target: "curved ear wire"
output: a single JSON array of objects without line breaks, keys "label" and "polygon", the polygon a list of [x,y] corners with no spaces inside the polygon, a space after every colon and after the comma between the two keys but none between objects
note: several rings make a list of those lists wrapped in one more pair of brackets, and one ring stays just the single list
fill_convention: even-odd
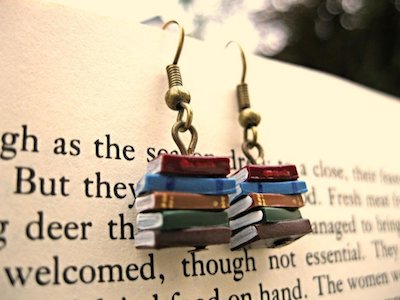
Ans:
[{"label": "curved ear wire", "polygon": [[235,41],[229,41],[226,45],[225,47],[227,48],[230,44],[236,44],[238,47],[240,51],[242,62],[242,72],[241,83],[243,84],[245,83],[245,79],[247,70],[247,65],[245,55],[243,49],[239,43]]},{"label": "curved ear wire", "polygon": [[[257,141],[258,135],[257,126],[261,120],[261,116],[250,108],[250,102],[247,83],[245,83],[245,78],[247,70],[247,65],[245,55],[243,49],[240,44],[234,41],[231,41],[226,44],[226,47],[233,43],[237,45],[240,51],[242,63],[242,73],[241,82],[236,86],[239,115],[239,121],[240,125],[244,128],[244,140],[242,144],[242,150],[248,160],[253,164],[264,164],[264,151],[261,145]],[[258,154],[256,158],[250,151],[254,148],[257,150]]]},{"label": "curved ear wire", "polygon": [[[189,105],[191,97],[189,91],[183,87],[181,73],[178,65],[177,64],[183,47],[184,39],[184,29],[176,20],[170,20],[162,26],[163,29],[167,28],[169,25],[174,24],[178,25],[179,29],[179,38],[178,45],[173,62],[173,63],[167,66],[166,68],[169,86],[169,88],[165,96],[165,100],[167,105],[170,109],[178,111],[177,119],[171,130],[171,134],[181,153],[182,154],[193,154],[197,145],[198,135],[196,130],[192,124],[193,116],[193,112],[190,105]],[[183,133],[189,131],[191,138],[188,148],[186,148],[179,135],[179,133]],[[186,119],[184,118],[186,112]]]},{"label": "curved ear wire", "polygon": [[162,26],[162,29],[166,29],[169,25],[174,24],[176,24],[179,28],[179,32],[180,32],[179,36],[179,40],[178,45],[175,56],[173,62],[173,64],[177,64],[183,47],[184,39],[185,34],[184,29],[177,21],[173,20],[169,21]]}]

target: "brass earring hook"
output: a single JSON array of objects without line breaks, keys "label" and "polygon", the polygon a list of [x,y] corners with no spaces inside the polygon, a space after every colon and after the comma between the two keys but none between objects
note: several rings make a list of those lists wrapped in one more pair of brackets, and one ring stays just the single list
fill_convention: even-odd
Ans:
[{"label": "brass earring hook", "polygon": [[[167,66],[166,68],[169,86],[169,88],[165,96],[165,100],[168,107],[173,110],[178,111],[177,119],[171,130],[172,136],[181,153],[185,155],[194,153],[198,138],[198,135],[196,130],[192,124],[193,116],[193,112],[189,103],[191,98],[189,91],[183,87],[181,73],[178,65],[177,64],[183,47],[184,39],[184,29],[176,20],[170,20],[162,26],[163,30],[171,24],[176,24],[179,28],[179,40],[173,63]],[[189,131],[191,138],[188,147],[186,148],[180,137],[180,133],[188,132]]]},{"label": "brass earring hook", "polygon": [[171,20],[164,24],[162,27],[163,30],[167,28],[170,24],[176,24],[179,28],[179,40],[178,45],[175,56],[173,62],[173,64],[177,64],[183,47],[184,39],[185,34],[184,29],[177,21],[173,20]]},{"label": "brass earring hook", "polygon": [[[231,43],[235,43],[238,47],[240,51],[242,63],[242,75],[240,84],[238,84],[236,88],[239,112],[239,121],[240,125],[244,128],[244,140],[242,144],[242,150],[245,155],[249,161],[253,164],[264,164],[264,151],[261,145],[257,142],[258,135],[257,126],[261,120],[261,116],[250,108],[250,102],[247,83],[245,83],[245,78],[247,70],[247,65],[245,55],[243,49],[239,43],[234,41],[229,41],[225,47],[228,47]],[[258,153],[257,158],[250,151],[255,148]]]},{"label": "brass earring hook", "polygon": [[231,44],[236,44],[239,49],[241,55],[242,65],[242,72],[241,83],[244,84],[245,82],[245,78],[247,70],[247,65],[245,55],[243,49],[239,43],[235,41],[229,41],[226,45],[225,47],[227,48]]}]

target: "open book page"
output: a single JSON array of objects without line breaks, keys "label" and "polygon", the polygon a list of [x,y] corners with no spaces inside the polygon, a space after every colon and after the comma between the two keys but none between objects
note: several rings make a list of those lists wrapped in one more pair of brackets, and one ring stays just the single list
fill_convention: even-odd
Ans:
[{"label": "open book page", "polygon": [[[393,299],[399,296],[400,170],[398,131],[400,127],[400,105],[396,100],[334,77],[301,68],[248,55],[248,81],[253,108],[264,117],[259,126],[259,138],[265,149],[269,164],[294,163],[309,189],[301,213],[312,222],[314,233],[280,249],[254,249],[231,252],[228,246],[213,246],[207,251],[188,253],[187,249],[171,249],[158,251],[136,250],[134,246],[135,212],[132,207],[137,183],[146,170],[147,162],[161,153],[177,151],[169,132],[177,114],[165,105],[164,96],[167,89],[165,66],[171,62],[176,48],[177,34],[66,8],[45,2],[4,0],[0,4],[0,138],[0,287],[2,299],[101,299],[105,300],[218,299],[264,300],[269,299]],[[235,89],[241,74],[240,56],[236,51],[224,50],[225,40],[219,45],[209,45],[187,38],[180,60],[184,86],[191,91],[195,126],[199,133],[198,153],[230,156],[232,170],[237,170],[246,163],[241,151],[242,130],[238,123]]]}]

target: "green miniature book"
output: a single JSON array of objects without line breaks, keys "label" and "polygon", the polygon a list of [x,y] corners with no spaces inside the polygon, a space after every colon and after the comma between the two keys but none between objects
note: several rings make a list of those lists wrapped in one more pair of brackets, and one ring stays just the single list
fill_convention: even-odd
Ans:
[{"label": "green miniature book", "polygon": [[139,213],[137,217],[137,226],[139,230],[156,229],[163,230],[161,231],[175,230],[203,226],[201,227],[214,226],[228,226],[228,216],[226,212],[210,212],[190,210],[172,210],[170,211],[164,211],[156,213]]},{"label": "green miniature book", "polygon": [[230,221],[230,226],[232,230],[236,230],[249,225],[259,223],[268,223],[281,221],[286,220],[294,220],[302,218],[300,211],[297,209],[291,210],[283,208],[271,207],[261,207],[255,211],[249,212],[249,213],[238,218]]}]

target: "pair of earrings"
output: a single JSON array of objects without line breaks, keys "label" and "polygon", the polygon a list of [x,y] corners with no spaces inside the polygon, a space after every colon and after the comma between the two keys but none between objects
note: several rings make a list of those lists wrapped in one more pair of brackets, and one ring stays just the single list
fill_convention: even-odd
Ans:
[{"label": "pair of earrings", "polygon": [[[244,129],[244,138],[242,149],[250,164],[230,176],[229,157],[192,157],[197,143],[198,135],[192,123],[193,113],[190,104],[190,94],[182,85],[181,73],[177,64],[183,46],[184,30],[176,21],[170,21],[164,24],[163,29],[172,24],[178,25],[180,30],[180,40],[173,63],[166,67],[169,85],[165,98],[168,107],[179,112],[172,129],[172,136],[182,155],[161,155],[148,164],[147,172],[137,184],[135,207],[138,212],[136,222],[138,232],[135,237],[135,246],[139,249],[156,249],[172,247],[194,247],[198,250],[210,245],[229,243],[232,250],[248,247],[262,247],[273,248],[285,245],[311,232],[310,221],[302,218],[299,210],[304,204],[301,194],[307,191],[305,182],[298,180],[298,174],[295,165],[268,166],[264,165],[264,150],[257,140],[257,126],[262,118],[250,108],[248,87],[245,82],[246,64],[244,52],[240,46],[243,68],[242,82],[236,88],[239,107],[239,122]],[[188,131],[192,137],[187,149],[179,135]],[[256,148],[257,156],[250,153]]]}]

